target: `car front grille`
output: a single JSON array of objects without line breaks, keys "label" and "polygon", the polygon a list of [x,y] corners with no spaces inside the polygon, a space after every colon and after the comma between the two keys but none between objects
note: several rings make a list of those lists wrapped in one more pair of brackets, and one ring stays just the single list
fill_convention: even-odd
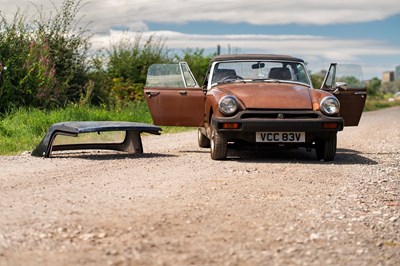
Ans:
[{"label": "car front grille", "polygon": [[244,112],[240,115],[241,119],[316,119],[320,117],[321,116],[317,113],[310,111],[289,111],[285,110],[279,111],[280,110],[276,111],[246,111]]}]

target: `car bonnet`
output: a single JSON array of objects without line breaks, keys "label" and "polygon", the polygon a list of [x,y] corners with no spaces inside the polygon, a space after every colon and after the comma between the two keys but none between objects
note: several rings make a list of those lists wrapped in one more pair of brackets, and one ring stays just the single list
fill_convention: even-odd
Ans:
[{"label": "car bonnet", "polygon": [[227,84],[219,85],[218,88],[228,94],[231,94],[235,96],[243,103],[246,108],[253,109],[298,109],[307,110],[312,109],[312,101],[310,93],[311,88],[307,86],[303,86],[298,84],[282,83],[247,83]]}]

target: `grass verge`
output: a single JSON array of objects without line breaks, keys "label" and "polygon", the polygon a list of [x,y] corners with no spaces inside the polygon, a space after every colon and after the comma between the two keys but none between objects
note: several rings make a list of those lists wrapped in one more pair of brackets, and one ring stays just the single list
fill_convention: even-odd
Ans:
[{"label": "grass verge", "polygon": [[364,107],[364,111],[372,111],[396,106],[400,106],[400,100],[394,100],[393,98],[387,97],[367,97],[367,99]]}]

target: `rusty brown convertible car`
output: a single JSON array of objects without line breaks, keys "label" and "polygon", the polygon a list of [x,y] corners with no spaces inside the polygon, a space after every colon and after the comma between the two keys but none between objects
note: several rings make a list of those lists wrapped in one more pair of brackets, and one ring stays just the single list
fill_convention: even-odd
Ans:
[{"label": "rusty brown convertible car", "polygon": [[303,60],[298,58],[282,55],[223,55],[214,57],[211,61],[203,85],[199,86],[186,62],[174,64],[156,64],[149,68],[145,90],[146,99],[155,125],[199,127],[198,142],[200,147],[210,149],[212,159],[219,160],[226,159],[229,145],[253,145],[257,147],[267,146],[314,149],[318,160],[332,161],[335,157],[337,144],[337,132],[343,130],[343,126],[358,126],[367,95],[366,89],[363,85],[361,67],[357,65],[345,65],[331,64],[321,88],[314,89]]}]

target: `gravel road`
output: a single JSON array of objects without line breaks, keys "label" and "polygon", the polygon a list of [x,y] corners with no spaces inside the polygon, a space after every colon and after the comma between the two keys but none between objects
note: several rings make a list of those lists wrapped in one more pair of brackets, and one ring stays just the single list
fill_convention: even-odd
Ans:
[{"label": "gravel road", "polygon": [[400,265],[400,107],[365,113],[358,127],[346,129],[338,134],[338,153],[334,162],[316,162],[314,153],[303,150],[259,152],[251,151],[233,152],[228,161],[211,161],[208,150],[198,148],[196,131],[157,136],[145,136],[143,140],[145,155],[133,155],[111,152],[77,152],[59,153],[49,159],[31,157],[28,153],[17,156],[0,157],[0,265]]}]

